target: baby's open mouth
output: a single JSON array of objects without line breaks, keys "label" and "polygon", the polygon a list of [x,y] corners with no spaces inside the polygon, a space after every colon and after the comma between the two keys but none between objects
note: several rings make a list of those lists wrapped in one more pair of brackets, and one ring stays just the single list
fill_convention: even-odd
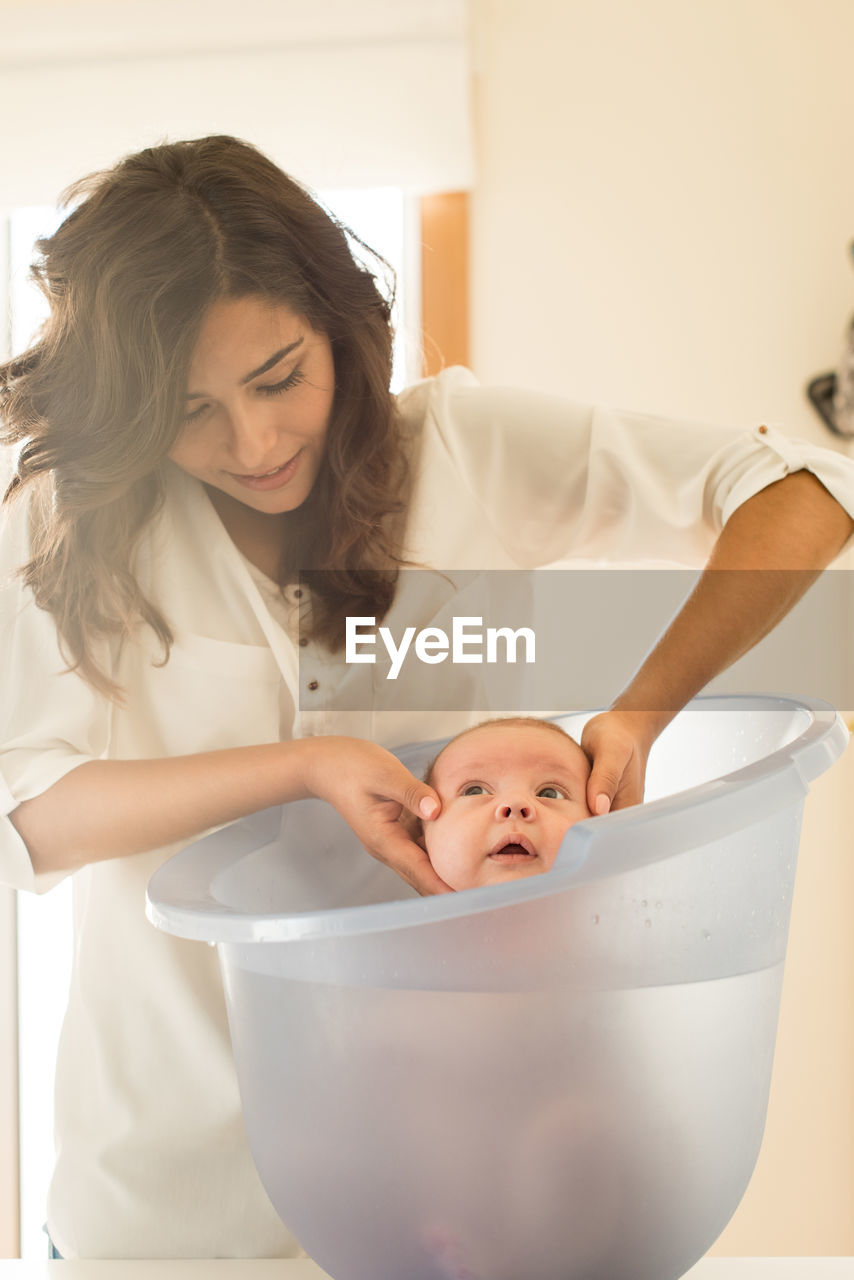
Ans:
[{"label": "baby's open mouth", "polygon": [[488,856],[492,859],[498,861],[523,861],[536,857],[536,851],[530,841],[525,837],[513,832],[502,838],[490,852]]}]

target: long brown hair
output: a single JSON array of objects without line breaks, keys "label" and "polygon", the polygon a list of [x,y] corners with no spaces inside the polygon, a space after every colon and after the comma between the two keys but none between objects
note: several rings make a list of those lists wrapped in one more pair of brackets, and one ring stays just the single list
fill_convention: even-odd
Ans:
[{"label": "long brown hair", "polygon": [[[301,187],[254,147],[231,137],[216,136],[151,147],[75,184],[62,199],[75,206],[54,235],[38,241],[33,275],[50,303],[50,315],[33,347],[0,368],[2,438],[18,450],[17,470],[5,498],[33,489],[32,557],[21,571],[39,606],[53,613],[68,664],[95,686],[114,695],[118,692],[95,656],[103,642],[129,633],[142,621],[155,629],[167,658],[172,637],[169,621],[143,594],[133,574],[133,554],[141,533],[163,500],[163,462],[182,427],[187,370],[204,314],[216,299],[257,295],[283,302],[332,342],[336,388],[324,457],[313,490],[301,507],[289,515],[283,541],[280,582],[307,579],[312,586],[312,634],[332,649],[340,647],[347,612],[385,614],[391,600],[402,555],[394,517],[401,513],[406,465],[389,383],[391,371],[390,299],[379,290],[374,273],[354,258],[346,230]],[[374,254],[378,274],[387,265]]]}]

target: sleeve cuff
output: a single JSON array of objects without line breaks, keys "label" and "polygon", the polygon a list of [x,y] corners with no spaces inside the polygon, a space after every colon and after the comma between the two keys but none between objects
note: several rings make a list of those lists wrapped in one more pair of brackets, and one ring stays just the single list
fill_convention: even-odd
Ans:
[{"label": "sleeve cuff", "polygon": [[[24,799],[30,799],[31,795],[14,796],[5,777],[0,772],[0,882],[12,888],[39,894],[46,892],[66,878],[72,872],[68,870],[37,874],[33,867],[27,847],[9,816]],[[33,795],[40,793],[80,764],[85,763],[89,757],[81,756],[56,758],[49,778],[44,778],[40,787]]]},{"label": "sleeve cuff", "polygon": [[762,489],[799,470],[808,470],[818,479],[836,501],[854,518],[854,484],[850,459],[829,449],[814,446],[806,441],[789,438],[775,428],[764,425],[753,430],[752,439],[762,448],[755,455],[752,465],[746,469],[728,493],[721,509],[721,521],[724,525],[736,509]]}]

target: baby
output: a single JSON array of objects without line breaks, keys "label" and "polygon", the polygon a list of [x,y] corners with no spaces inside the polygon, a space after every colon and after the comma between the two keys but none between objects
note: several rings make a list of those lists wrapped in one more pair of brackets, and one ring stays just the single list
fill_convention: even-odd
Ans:
[{"label": "baby", "polygon": [[586,786],[590,770],[589,760],[579,745],[555,723],[525,717],[487,721],[464,731],[445,746],[429,767],[424,780],[436,790],[443,804],[439,818],[423,823],[420,838],[438,875],[454,890],[503,882],[547,871],[552,867],[565,832],[574,823],[592,816],[586,801]]}]

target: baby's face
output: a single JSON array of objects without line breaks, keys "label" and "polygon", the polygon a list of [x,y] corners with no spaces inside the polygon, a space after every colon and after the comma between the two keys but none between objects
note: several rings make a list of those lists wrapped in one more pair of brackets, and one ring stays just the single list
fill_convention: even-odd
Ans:
[{"label": "baby's face", "polygon": [[443,804],[439,818],[424,823],[424,840],[432,865],[449,887],[461,889],[498,883],[547,871],[552,867],[564,833],[573,823],[592,816],[586,804],[586,786],[590,769],[587,757],[575,741],[539,726],[488,725],[463,735],[442,752],[434,768],[432,783]]}]

